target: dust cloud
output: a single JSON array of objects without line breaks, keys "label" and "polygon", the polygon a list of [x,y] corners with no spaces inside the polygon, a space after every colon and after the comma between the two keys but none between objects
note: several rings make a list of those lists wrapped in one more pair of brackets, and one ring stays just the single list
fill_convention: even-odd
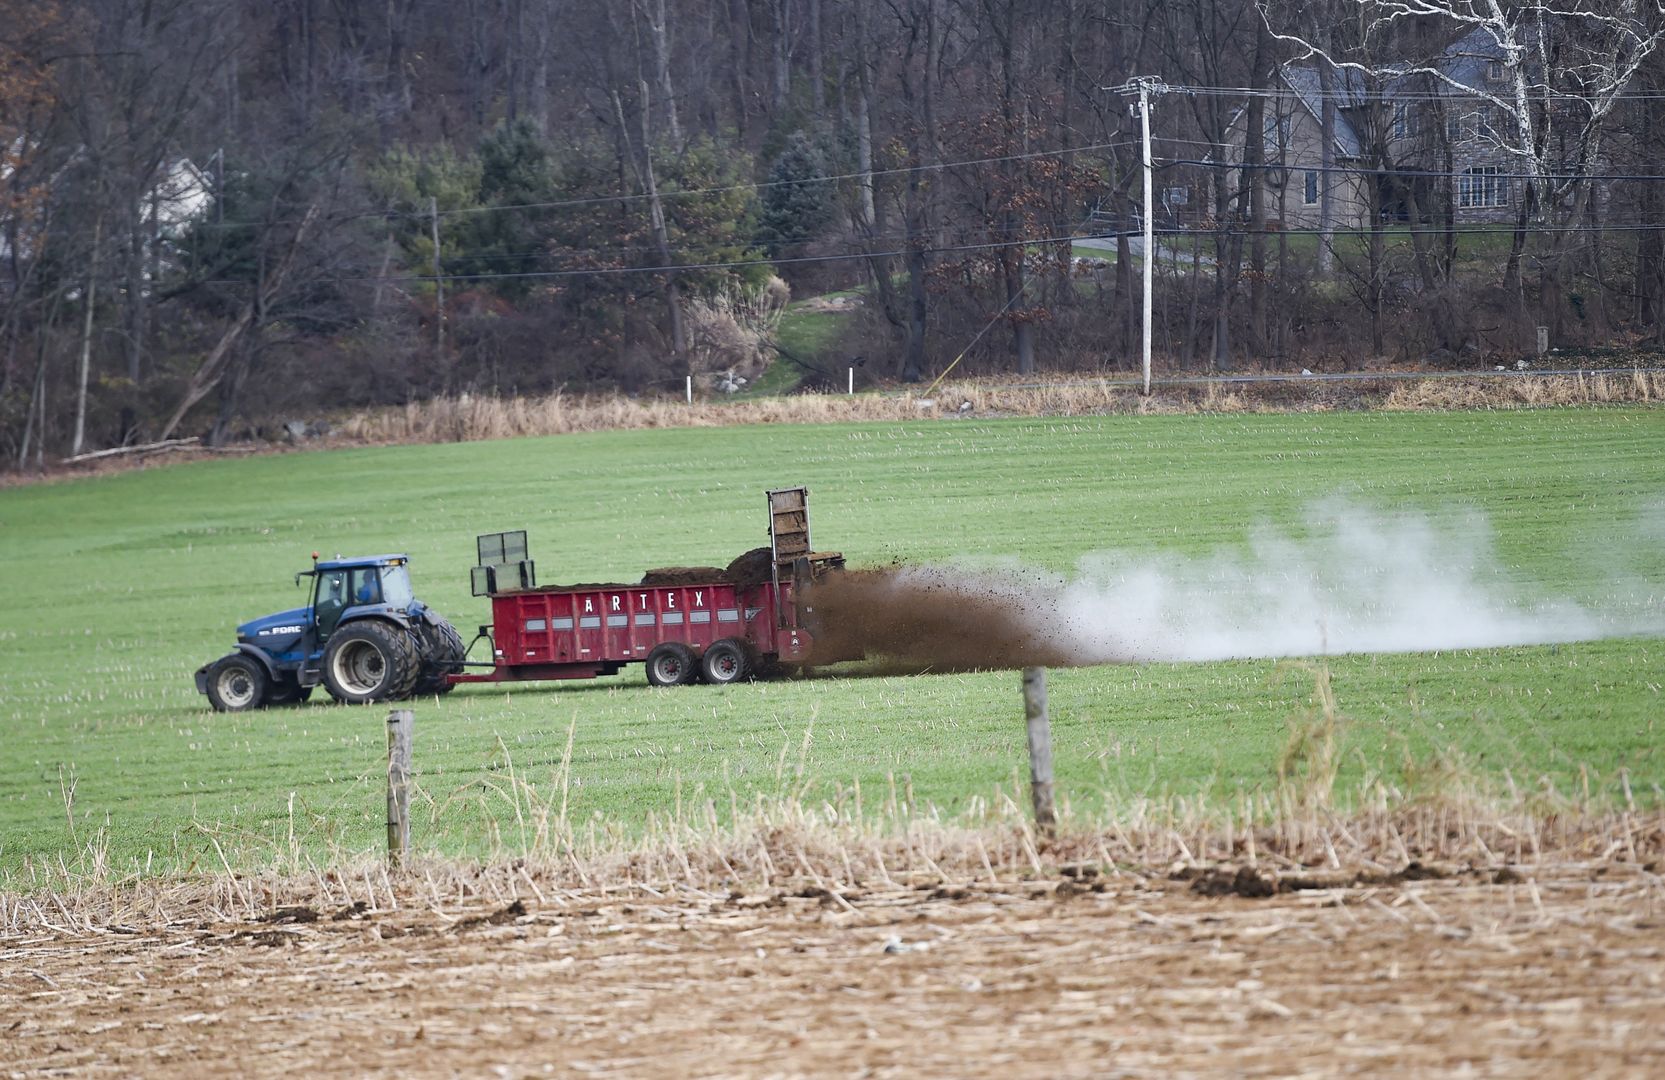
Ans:
[{"label": "dust cloud", "polygon": [[[1665,585],[1604,570],[1601,560],[1624,545],[1596,544],[1575,577],[1591,581],[1584,600],[1546,595],[1511,572],[1497,555],[1494,533],[1481,514],[1437,522],[1417,513],[1387,513],[1330,500],[1310,508],[1299,530],[1256,529],[1246,546],[1198,557],[1100,552],[1082,559],[1074,573],[1061,575],[1009,565],[991,570],[952,565],[904,566],[831,575],[810,593],[817,663],[863,658],[883,671],[962,670],[1155,661],[1189,661],[1498,647],[1665,633]],[[1648,544],[1646,523],[1635,543]]]}]

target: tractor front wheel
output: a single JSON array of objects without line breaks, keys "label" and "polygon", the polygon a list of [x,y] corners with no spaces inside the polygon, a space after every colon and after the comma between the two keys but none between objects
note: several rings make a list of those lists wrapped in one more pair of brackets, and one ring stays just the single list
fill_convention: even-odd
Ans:
[{"label": "tractor front wheel", "polygon": [[748,676],[750,668],[749,657],[743,645],[733,639],[722,639],[709,646],[702,657],[701,668],[704,681],[711,684],[724,685],[741,681]]},{"label": "tractor front wheel", "polygon": [[664,642],[652,648],[645,662],[648,683],[655,686],[669,686],[686,684],[694,679],[698,666],[689,647],[679,642]]},{"label": "tractor front wheel", "polygon": [[377,620],[353,622],[332,636],[323,660],[323,676],[326,689],[337,700],[351,705],[402,699],[410,695],[420,671],[420,662],[409,634],[402,628]]},{"label": "tractor front wheel", "polygon": [[208,674],[207,684],[209,701],[217,711],[228,712],[243,711],[261,706],[266,698],[269,680],[262,665],[246,655],[236,653],[223,658],[212,666]]}]

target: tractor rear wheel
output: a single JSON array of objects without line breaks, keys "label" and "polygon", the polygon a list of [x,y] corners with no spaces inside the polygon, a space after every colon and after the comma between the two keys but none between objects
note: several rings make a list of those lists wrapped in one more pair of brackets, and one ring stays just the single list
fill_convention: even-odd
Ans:
[{"label": "tractor rear wheel", "polygon": [[263,665],[248,656],[236,652],[216,662],[209,671],[207,683],[209,700],[216,711],[229,712],[243,711],[262,706],[267,695],[269,679]]},{"label": "tractor rear wheel", "polygon": [[447,675],[462,672],[466,649],[463,640],[452,624],[440,617],[436,623],[419,620],[414,630],[420,650],[420,672],[412,696],[423,697],[446,694],[454,688]]},{"label": "tractor rear wheel", "polygon": [[403,629],[377,619],[353,622],[332,636],[323,660],[323,678],[327,689],[336,700],[350,704],[360,704],[409,698],[420,671],[420,664],[410,635]]},{"label": "tractor rear wheel", "polygon": [[691,649],[679,642],[662,642],[651,650],[645,661],[648,682],[655,686],[669,686],[686,684],[693,680],[698,668]]},{"label": "tractor rear wheel", "polygon": [[704,680],[709,684],[724,685],[744,680],[749,673],[750,663],[746,649],[741,643],[733,639],[721,639],[707,648],[702,658],[701,669]]}]

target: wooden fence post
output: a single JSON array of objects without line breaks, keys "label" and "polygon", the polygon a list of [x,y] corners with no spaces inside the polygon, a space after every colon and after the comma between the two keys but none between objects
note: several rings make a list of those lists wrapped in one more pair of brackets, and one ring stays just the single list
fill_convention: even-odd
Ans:
[{"label": "wooden fence post", "polygon": [[1030,667],[1023,671],[1023,687],[1030,763],[1032,799],[1036,824],[1049,837],[1055,832],[1056,820],[1054,807],[1053,772],[1046,683],[1046,668]]},{"label": "wooden fence post", "polygon": [[395,868],[402,866],[410,844],[409,789],[413,755],[413,711],[406,709],[390,710],[387,720],[388,767],[387,772],[387,835],[389,864]]}]

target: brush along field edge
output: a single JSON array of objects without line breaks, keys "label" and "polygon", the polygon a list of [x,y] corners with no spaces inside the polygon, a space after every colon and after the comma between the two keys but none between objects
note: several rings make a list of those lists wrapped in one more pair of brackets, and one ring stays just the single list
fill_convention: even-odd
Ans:
[{"label": "brush along field edge", "polygon": [[891,421],[972,414],[1005,416],[1152,415],[1206,412],[1284,412],[1366,407],[1412,411],[1463,408],[1521,408],[1665,401],[1665,372],[1642,370],[1624,374],[1458,379],[1365,382],[1355,385],[1333,383],[1170,387],[1153,396],[1141,395],[1136,387],[1110,381],[1009,385],[993,379],[945,383],[934,396],[809,394],[731,402],[680,402],[566,395],[507,399],[483,397],[440,398],[399,408],[352,414],[335,427],[330,439],[352,443],[393,444],[484,440],[598,431],[767,424]]}]

